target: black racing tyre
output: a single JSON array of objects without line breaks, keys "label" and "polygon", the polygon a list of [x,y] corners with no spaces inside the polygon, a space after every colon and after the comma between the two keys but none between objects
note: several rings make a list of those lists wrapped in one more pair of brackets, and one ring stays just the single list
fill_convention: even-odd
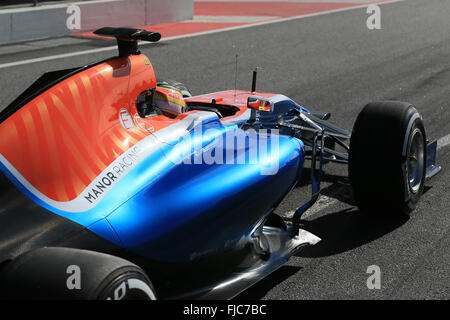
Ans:
[{"label": "black racing tyre", "polygon": [[383,213],[409,215],[415,208],[423,192],[426,166],[426,137],[422,118],[415,108],[409,103],[393,101],[368,103],[362,110],[355,121],[350,142],[349,161],[349,176],[355,200],[357,204],[362,211],[379,214]]},{"label": "black racing tyre", "polygon": [[16,258],[2,269],[0,277],[0,298],[5,299],[85,300],[155,300],[156,296],[152,284],[142,269],[130,262],[117,257],[97,252],[68,248],[46,247],[28,252]]},{"label": "black racing tyre", "polygon": [[187,98],[192,97],[192,95],[188,88],[182,83],[174,80],[164,80],[158,79],[157,81],[157,85],[163,84],[167,84],[178,89],[182,92],[183,98]]}]

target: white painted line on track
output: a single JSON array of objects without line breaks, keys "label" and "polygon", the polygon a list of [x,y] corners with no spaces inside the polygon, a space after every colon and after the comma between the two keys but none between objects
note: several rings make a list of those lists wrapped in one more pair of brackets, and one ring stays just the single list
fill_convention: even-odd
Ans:
[{"label": "white painted line on track", "polygon": [[340,201],[336,198],[331,196],[338,195],[344,195],[345,193],[346,187],[341,185],[335,189],[330,191],[329,195],[320,194],[319,197],[314,205],[302,215],[302,219],[307,218],[313,216],[329,207],[338,203]]},{"label": "white painted line on track", "polygon": [[[361,5],[331,10],[309,14],[296,16],[285,18],[266,21],[259,22],[238,26],[201,32],[170,37],[165,38],[159,41],[161,42],[166,42],[181,39],[199,36],[242,29],[265,25],[289,21],[311,17],[358,9],[367,7],[368,3]],[[0,69],[17,66],[51,60],[66,58],[88,54],[98,53],[106,51],[117,50],[117,46],[110,46],[107,47],[92,49],[49,56],[12,62],[8,63],[0,64]],[[379,3],[375,3],[378,5],[382,5],[386,4],[407,1],[405,0],[393,0]],[[140,47],[151,44],[146,42],[139,45],[142,46]]]},{"label": "white painted line on track", "polygon": [[449,145],[450,145],[450,134],[449,134],[445,136],[440,138],[437,142],[437,148],[438,150]]},{"label": "white painted line on track", "polygon": [[[315,204],[302,215],[302,219],[313,216],[314,215],[331,206],[338,203],[339,201],[338,199],[322,194],[321,193]],[[345,192],[345,186],[341,186],[331,191],[332,196],[333,195],[344,194]],[[292,216],[295,212],[295,210],[291,210],[282,214],[283,217],[292,217]]]},{"label": "white painted line on track", "polygon": [[337,204],[339,201],[335,198],[329,197],[325,195],[320,195],[319,198],[315,204],[307,211],[302,215],[303,220],[304,219],[312,216],[333,205]]},{"label": "white painted line on track", "polygon": [[[302,215],[301,218],[304,219],[315,215],[329,207],[338,203],[340,201],[335,198],[329,197],[325,195],[321,194],[315,204]],[[295,212],[295,210],[291,210],[280,215],[283,217],[292,217]]]},{"label": "white painted line on track", "polygon": [[58,59],[71,57],[81,55],[95,53],[103,52],[104,51],[117,50],[117,46],[109,46],[111,47],[106,47],[94,49],[68,53],[49,56],[31,59],[13,62],[10,63],[0,64],[0,69],[17,66],[34,63]]}]

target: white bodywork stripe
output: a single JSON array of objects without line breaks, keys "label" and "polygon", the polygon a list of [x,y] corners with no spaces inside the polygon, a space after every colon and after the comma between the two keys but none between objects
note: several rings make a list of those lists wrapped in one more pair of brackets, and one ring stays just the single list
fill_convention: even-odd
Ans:
[{"label": "white bodywork stripe", "polygon": [[[208,118],[217,117],[214,113],[206,112],[198,112],[188,116],[176,123],[158,131],[155,133],[146,137],[134,145],[115,160],[105,169],[74,199],[69,201],[56,201],[49,198],[38,190],[24,177],[15,168],[1,153],[0,156],[0,161],[21,184],[36,197],[56,209],[68,212],[81,212],[91,209],[99,203],[101,199],[111,190],[114,185],[124,177],[137,165],[142,162],[145,158],[171,141],[175,140],[187,132],[186,129],[190,127],[193,122],[200,122]],[[102,194],[97,197],[95,202],[91,203],[84,198],[87,190],[89,191],[105,177],[108,172],[114,172],[113,167],[117,166],[123,158],[127,157],[136,147],[139,151],[139,155],[136,160],[119,178],[114,180]]]}]

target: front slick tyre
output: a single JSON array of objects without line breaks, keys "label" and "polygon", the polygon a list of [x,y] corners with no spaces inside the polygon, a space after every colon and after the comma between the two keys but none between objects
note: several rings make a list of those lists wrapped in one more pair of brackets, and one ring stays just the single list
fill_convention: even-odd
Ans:
[{"label": "front slick tyre", "polygon": [[365,106],[358,116],[354,125],[350,143],[349,162],[349,176],[355,200],[360,209],[365,212],[379,214],[386,213],[400,215],[409,215],[415,208],[423,192],[426,166],[426,137],[422,118],[415,108],[409,103],[393,101],[373,102]]}]

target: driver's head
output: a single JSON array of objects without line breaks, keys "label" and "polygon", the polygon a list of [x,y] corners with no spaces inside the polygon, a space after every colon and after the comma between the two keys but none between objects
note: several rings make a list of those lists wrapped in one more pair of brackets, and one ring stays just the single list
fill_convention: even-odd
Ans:
[{"label": "driver's head", "polygon": [[160,83],[156,88],[154,99],[154,105],[158,108],[164,113],[169,115],[176,116],[182,113],[187,111],[186,104],[184,100],[182,92],[178,89],[170,85],[165,83]]}]

